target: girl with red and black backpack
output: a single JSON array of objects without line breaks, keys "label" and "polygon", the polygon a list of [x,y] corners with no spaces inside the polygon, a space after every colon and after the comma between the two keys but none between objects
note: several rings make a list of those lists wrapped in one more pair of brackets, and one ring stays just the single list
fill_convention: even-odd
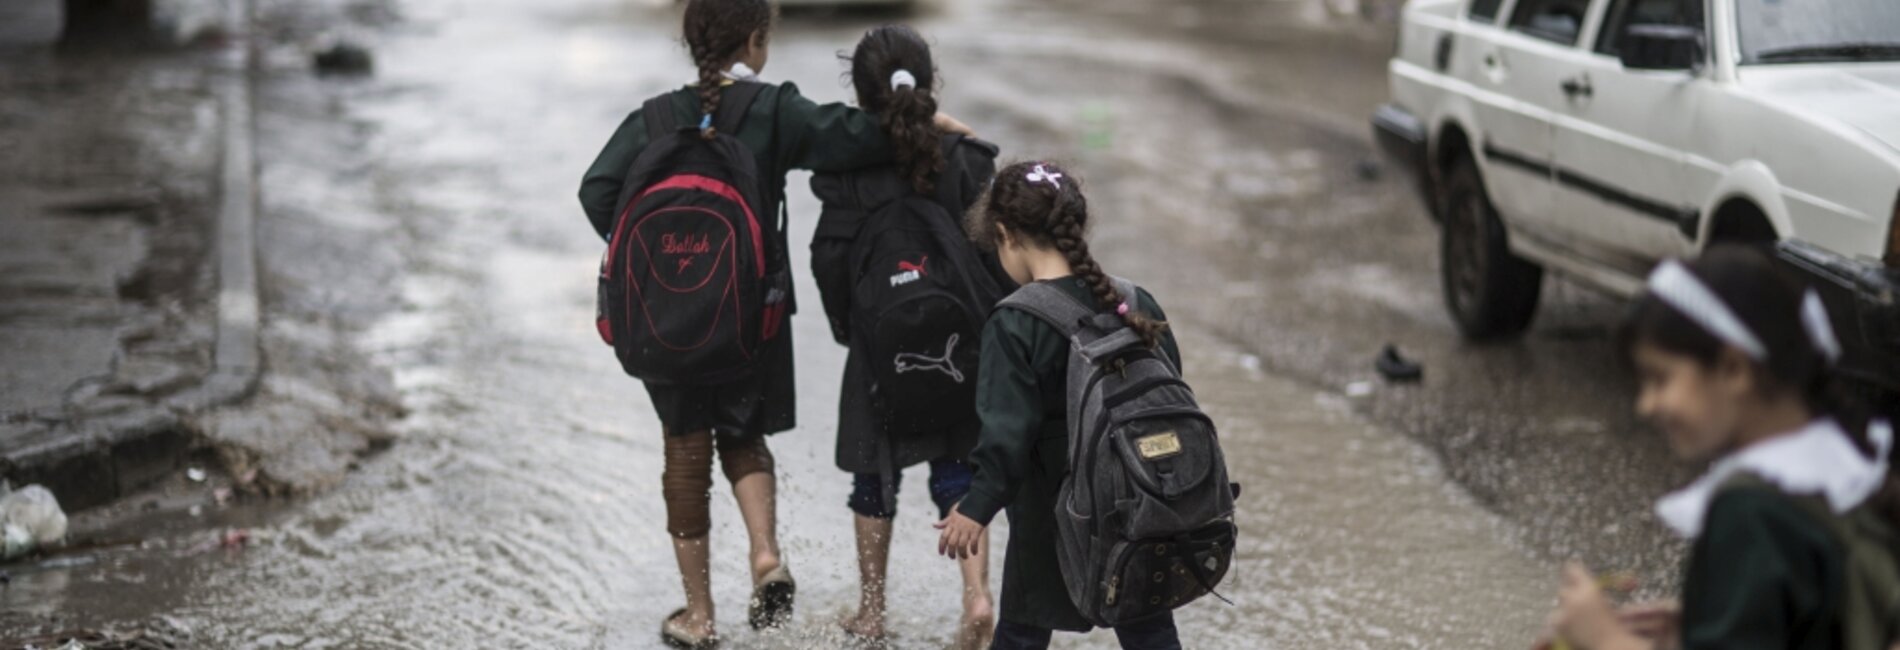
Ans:
[{"label": "girl with red and black backpack", "polygon": [[816,105],[790,84],[766,84],[756,78],[765,65],[776,8],[766,0],[690,0],[684,9],[684,38],[698,71],[698,83],[651,99],[624,120],[584,176],[579,197],[594,228],[609,243],[601,265],[598,327],[629,373],[643,382],[663,425],[665,457],[661,488],[688,604],[662,622],[662,638],[671,645],[694,648],[717,645],[709,571],[709,495],[715,451],[738,502],[750,538],[753,591],[747,621],[757,629],[788,620],[795,590],[776,539],[774,459],[763,437],[795,427],[793,347],[784,321],[794,309],[783,218],[785,174],[789,170],[839,171],[880,164],[890,159],[886,139],[874,116],[841,104]]},{"label": "girl with red and black backpack", "polygon": [[[897,485],[903,468],[928,462],[929,489],[940,519],[968,490],[972,473],[966,457],[975,444],[978,421],[975,412],[976,354],[982,320],[1011,283],[992,255],[979,252],[964,235],[960,220],[994,172],[995,145],[943,131],[935,126],[937,76],[928,45],[915,30],[898,24],[867,31],[848,60],[858,105],[877,117],[892,147],[894,163],[841,174],[816,174],[811,189],[825,204],[812,244],[812,267],[836,341],[849,347],[840,405],[837,465],[855,476],[848,506],[854,513],[861,581],[859,609],[841,624],[854,638],[877,643],[885,638],[885,585]],[[987,642],[994,619],[986,558],[970,558],[961,562],[963,613],[953,648],[980,648]]]}]

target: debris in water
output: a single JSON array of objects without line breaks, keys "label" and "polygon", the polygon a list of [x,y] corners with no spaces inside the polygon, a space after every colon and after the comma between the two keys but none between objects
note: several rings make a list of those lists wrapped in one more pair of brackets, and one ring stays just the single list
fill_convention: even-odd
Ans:
[{"label": "debris in water", "polygon": [[373,58],[366,48],[347,42],[339,41],[314,55],[313,60],[317,72],[322,75],[366,75],[373,71]]},{"label": "debris in water", "polygon": [[1346,387],[1346,394],[1350,397],[1358,398],[1368,396],[1374,392],[1374,387],[1371,381],[1355,381],[1350,383]]},{"label": "debris in water", "polygon": [[214,502],[218,505],[224,505],[230,501],[233,495],[233,490],[229,487],[218,487],[213,492],[213,496]]},{"label": "debris in water", "polygon": [[195,467],[187,469],[186,475],[189,480],[193,482],[204,482],[208,476],[203,469]]},{"label": "debris in water", "polygon": [[29,485],[15,492],[4,483],[0,483],[0,535],[4,540],[0,545],[0,559],[10,559],[26,555],[37,549],[60,542],[66,536],[68,522],[55,497],[49,490],[39,485]]},{"label": "debris in water", "polygon": [[1400,382],[1410,382],[1422,379],[1423,369],[1420,364],[1402,357],[1395,345],[1387,344],[1375,361],[1375,367],[1378,372],[1389,381]]},{"label": "debris in water", "polygon": [[1383,166],[1377,161],[1369,159],[1363,159],[1358,161],[1354,165],[1354,169],[1360,180],[1367,181],[1375,181],[1379,179],[1383,172]]}]

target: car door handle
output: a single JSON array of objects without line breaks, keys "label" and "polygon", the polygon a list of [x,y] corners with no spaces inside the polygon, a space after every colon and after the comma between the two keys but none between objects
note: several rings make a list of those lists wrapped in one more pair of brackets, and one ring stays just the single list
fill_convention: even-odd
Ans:
[{"label": "car door handle", "polygon": [[1559,84],[1563,92],[1572,99],[1580,98],[1588,98],[1593,96],[1593,89],[1589,77],[1587,75],[1564,80]]}]

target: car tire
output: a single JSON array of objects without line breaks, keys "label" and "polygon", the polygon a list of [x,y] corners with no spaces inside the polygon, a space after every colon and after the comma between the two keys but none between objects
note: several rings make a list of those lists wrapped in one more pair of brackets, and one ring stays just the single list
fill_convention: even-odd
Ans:
[{"label": "car tire", "polygon": [[1533,319],[1541,291],[1543,268],[1509,252],[1506,231],[1490,200],[1475,164],[1467,157],[1454,162],[1446,178],[1444,212],[1440,228],[1440,275],[1447,308],[1461,334],[1473,340],[1490,340],[1516,336],[1526,330]]}]

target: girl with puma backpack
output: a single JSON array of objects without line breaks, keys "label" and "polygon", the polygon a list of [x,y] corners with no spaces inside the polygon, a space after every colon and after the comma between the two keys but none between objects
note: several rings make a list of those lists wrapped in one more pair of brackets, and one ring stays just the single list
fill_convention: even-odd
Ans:
[{"label": "girl with puma backpack", "polygon": [[1669,527],[1692,541],[1680,602],[1613,610],[1588,572],[1576,563],[1567,567],[1552,633],[1573,648],[1600,650],[1631,648],[1837,650],[1889,650],[1900,638],[1900,575],[1894,555],[1900,548],[1900,488],[1889,459],[1894,434],[1887,422],[1870,421],[1840,398],[1833,382],[1841,349],[1818,295],[1782,273],[1765,254],[1752,247],[1715,246],[1692,263],[1664,262],[1650,276],[1647,290],[1618,335],[1640,378],[1636,410],[1662,430],[1673,452],[1683,460],[1712,463],[1704,476],[1658,502],[1657,513]]},{"label": "girl with puma backpack", "polygon": [[1145,291],[1107,274],[1091,255],[1085,235],[1090,214],[1077,177],[1055,164],[1036,162],[1014,164],[1000,171],[968,222],[971,239],[996,250],[1006,272],[1023,287],[1004,300],[986,323],[981,343],[977,404],[982,426],[972,460],[976,472],[968,494],[941,523],[940,551],[957,559],[978,555],[986,527],[998,512],[1007,509],[1010,522],[998,623],[992,649],[1047,648],[1054,630],[1081,631],[1110,626],[1125,649],[1180,649],[1172,609],[1211,591],[1226,573],[1233,553],[1232,495],[1211,422],[1200,412],[1180,374],[1181,356],[1158,303]]},{"label": "girl with puma backpack", "polygon": [[[967,491],[972,474],[966,459],[976,440],[977,345],[983,320],[1010,283],[991,255],[979,252],[964,236],[960,218],[994,172],[995,145],[936,129],[935,71],[928,45],[912,27],[888,24],[865,33],[848,62],[859,105],[877,117],[892,147],[894,164],[841,174],[816,174],[812,192],[825,204],[811,245],[813,270],[836,341],[849,347],[840,405],[836,464],[855,476],[848,504],[854,515],[861,578],[859,609],[840,624],[855,638],[876,643],[885,639],[885,582],[901,469],[928,461],[929,487],[940,520]],[[994,619],[986,557],[962,561],[963,613],[953,648],[974,650],[988,641]]]},{"label": "girl with puma backpack", "polygon": [[788,620],[795,590],[776,539],[774,460],[763,437],[794,428],[795,418],[793,347],[785,320],[794,310],[783,215],[785,175],[788,170],[840,171],[884,163],[890,154],[875,117],[841,104],[819,105],[803,97],[792,84],[762,84],[755,75],[766,64],[775,8],[768,0],[688,0],[684,12],[683,37],[698,70],[698,83],[651,99],[625,119],[584,176],[579,197],[594,228],[609,243],[600,268],[598,327],[628,373],[642,381],[664,428],[663,498],[688,604],[662,621],[661,636],[670,645],[697,649],[718,645],[708,569],[709,495],[715,451],[738,502],[752,545],[749,564],[754,588],[747,620],[756,629]]}]

